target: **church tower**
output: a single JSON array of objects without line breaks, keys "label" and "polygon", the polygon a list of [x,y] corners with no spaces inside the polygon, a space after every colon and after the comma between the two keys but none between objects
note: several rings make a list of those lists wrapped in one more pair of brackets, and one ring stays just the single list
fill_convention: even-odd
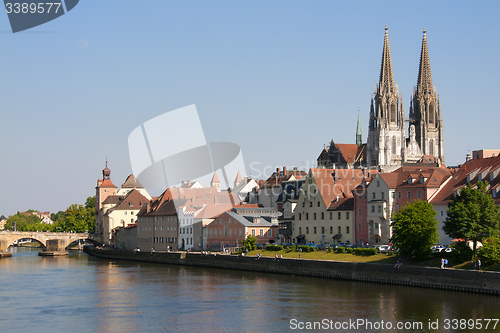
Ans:
[{"label": "church tower", "polygon": [[371,105],[369,127],[367,143],[367,166],[370,167],[378,166],[383,167],[402,165],[403,160],[402,153],[404,151],[405,143],[404,113],[402,103],[402,99],[399,95],[398,87],[394,80],[387,25],[386,25],[379,82],[371,101]]},{"label": "church tower", "polygon": [[356,145],[359,147],[362,143],[362,133],[361,129],[360,122],[359,107],[358,109],[358,116],[356,132]]},{"label": "church tower", "polygon": [[435,87],[432,83],[431,72],[425,27],[424,28],[417,84],[413,91],[413,97],[410,106],[410,127],[413,125],[415,129],[415,138],[423,155],[430,155],[435,156],[439,163],[444,163],[443,136],[443,124],[441,118],[441,114],[439,100]]},{"label": "church tower", "polygon": [[110,176],[111,172],[107,165],[107,157],[106,159],[106,166],[102,171],[103,179],[98,179],[96,189],[96,218],[95,233],[98,238],[102,237],[103,231],[103,209],[102,211],[103,203],[109,195],[115,195],[117,192],[117,188],[111,181]]}]

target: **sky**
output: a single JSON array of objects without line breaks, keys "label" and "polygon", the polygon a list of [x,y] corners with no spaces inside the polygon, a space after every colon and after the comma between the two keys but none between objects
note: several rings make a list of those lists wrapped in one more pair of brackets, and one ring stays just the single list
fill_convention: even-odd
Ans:
[{"label": "sky", "polygon": [[403,98],[404,112],[408,116],[409,102],[417,77],[423,31],[426,27],[433,82],[439,95],[444,129],[444,151],[447,166],[464,162],[467,151],[500,148],[497,142],[500,38],[500,1],[430,1],[234,0],[159,0],[139,1],[117,0],[82,0],[73,10],[55,20],[23,32],[13,34],[6,14],[0,14],[1,67],[0,88],[1,158],[0,169],[5,177],[1,188],[0,215],[8,216],[29,209],[56,212],[76,203],[81,204],[94,193],[107,157],[113,183],[119,187],[132,172],[127,143],[129,133],[143,122],[169,111],[195,103],[207,142],[232,142],[240,145],[249,176],[263,179],[277,167],[312,168],[325,144],[332,140],[339,143],[355,143],[356,123],[359,109],[364,143],[367,135],[370,101],[379,77],[385,25],[388,25],[394,75]]}]

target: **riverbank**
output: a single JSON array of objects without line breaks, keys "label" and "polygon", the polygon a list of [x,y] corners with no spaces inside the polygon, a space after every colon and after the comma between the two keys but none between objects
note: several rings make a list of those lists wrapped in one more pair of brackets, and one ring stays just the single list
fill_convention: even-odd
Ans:
[{"label": "riverbank", "polygon": [[336,279],[410,286],[439,289],[460,291],[496,295],[500,295],[500,272],[484,272],[450,269],[442,269],[429,267],[403,266],[396,268],[390,264],[333,261],[284,258],[277,260],[273,258],[263,257],[259,259],[249,256],[217,255],[204,255],[197,253],[178,252],[174,253],[156,253],[127,251],[86,247],[83,252],[101,258],[115,260],[122,260],[180,265],[215,268],[295,275],[322,277]]}]

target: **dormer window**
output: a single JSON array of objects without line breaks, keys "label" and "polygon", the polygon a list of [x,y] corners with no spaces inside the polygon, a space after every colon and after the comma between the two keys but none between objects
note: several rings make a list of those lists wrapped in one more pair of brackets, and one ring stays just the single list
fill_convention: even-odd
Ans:
[{"label": "dormer window", "polygon": [[412,184],[413,180],[411,176],[409,176],[408,179],[408,184]]}]

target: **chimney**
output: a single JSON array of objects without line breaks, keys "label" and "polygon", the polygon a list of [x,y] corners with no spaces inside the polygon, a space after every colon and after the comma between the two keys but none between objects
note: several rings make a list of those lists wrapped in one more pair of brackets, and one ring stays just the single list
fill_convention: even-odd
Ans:
[{"label": "chimney", "polygon": [[287,176],[286,175],[286,173],[287,169],[284,165],[283,170],[283,175]]}]

